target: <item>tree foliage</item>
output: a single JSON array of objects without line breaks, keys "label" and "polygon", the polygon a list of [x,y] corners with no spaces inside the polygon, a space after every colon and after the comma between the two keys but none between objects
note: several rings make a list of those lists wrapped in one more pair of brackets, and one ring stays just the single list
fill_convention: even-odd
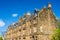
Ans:
[{"label": "tree foliage", "polygon": [[1,36],[0,39],[1,40],[3,40]]},{"label": "tree foliage", "polygon": [[54,34],[52,36],[52,40],[60,40],[60,19],[58,22],[58,29],[54,30]]},{"label": "tree foliage", "polygon": [[60,40],[60,29],[56,29],[54,32],[54,34],[52,36],[52,40]]}]

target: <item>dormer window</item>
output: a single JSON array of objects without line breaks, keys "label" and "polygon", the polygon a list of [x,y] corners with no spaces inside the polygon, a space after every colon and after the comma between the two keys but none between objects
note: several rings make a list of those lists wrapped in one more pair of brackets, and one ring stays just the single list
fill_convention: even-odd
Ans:
[{"label": "dormer window", "polygon": [[26,15],[26,18],[29,19],[30,19],[31,14],[30,14],[29,10]]},{"label": "dormer window", "polygon": [[35,14],[35,18],[37,16],[36,12]]},{"label": "dormer window", "polygon": [[30,15],[29,16],[31,15],[29,11],[28,11],[26,15]]},{"label": "dormer window", "polygon": [[35,17],[39,15],[38,14],[39,10],[35,8],[35,9],[34,13]]}]

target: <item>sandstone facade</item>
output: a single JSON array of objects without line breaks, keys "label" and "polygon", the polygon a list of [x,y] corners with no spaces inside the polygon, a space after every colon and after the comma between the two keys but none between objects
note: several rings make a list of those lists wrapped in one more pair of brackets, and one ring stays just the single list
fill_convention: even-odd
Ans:
[{"label": "sandstone facade", "polygon": [[48,7],[47,9],[44,5],[44,8],[40,10],[35,9],[33,14],[31,16],[30,12],[26,12],[28,13],[26,14],[22,17],[19,19],[18,23],[15,23],[9,26],[7,31],[6,34],[6,40],[51,40],[51,35],[53,34],[53,30],[55,30],[58,26],[57,25],[57,21],[55,15],[54,15],[52,10],[51,5],[52,4],[48,3]]}]

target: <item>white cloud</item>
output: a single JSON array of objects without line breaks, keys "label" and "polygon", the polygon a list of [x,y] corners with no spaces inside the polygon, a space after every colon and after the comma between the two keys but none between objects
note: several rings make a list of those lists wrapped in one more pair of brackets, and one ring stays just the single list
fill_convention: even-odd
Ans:
[{"label": "white cloud", "polygon": [[17,17],[19,15],[15,13],[11,15],[14,17]]},{"label": "white cloud", "polygon": [[0,27],[2,27],[6,24],[5,23],[4,21],[0,19]]}]

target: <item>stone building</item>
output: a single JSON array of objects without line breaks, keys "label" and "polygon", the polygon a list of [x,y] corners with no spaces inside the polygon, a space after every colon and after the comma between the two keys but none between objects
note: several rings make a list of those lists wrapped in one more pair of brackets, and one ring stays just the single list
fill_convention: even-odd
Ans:
[{"label": "stone building", "polygon": [[36,9],[35,9],[33,14],[31,16],[30,12],[26,12],[28,13],[26,14],[22,17],[19,19],[18,23],[14,23],[8,27],[8,29],[6,33],[6,40],[51,40],[51,35],[53,34],[53,30],[55,30],[58,26],[57,25],[57,21],[55,16],[52,10],[51,5],[52,4],[48,3],[48,7],[47,9],[44,5],[43,9],[40,10]]}]

